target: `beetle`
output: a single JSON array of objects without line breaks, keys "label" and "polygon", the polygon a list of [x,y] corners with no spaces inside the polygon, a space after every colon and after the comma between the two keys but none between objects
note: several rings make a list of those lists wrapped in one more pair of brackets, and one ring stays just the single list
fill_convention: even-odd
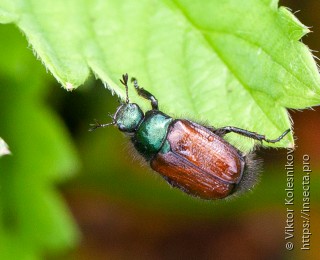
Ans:
[{"label": "beetle", "polygon": [[190,195],[206,200],[222,199],[238,192],[250,189],[255,183],[258,171],[255,167],[257,161],[253,159],[252,153],[247,154],[243,153],[224,139],[225,134],[234,133],[263,142],[274,143],[278,142],[289,133],[290,129],[283,132],[278,138],[271,140],[260,134],[232,126],[217,128],[205,126],[186,119],[175,119],[159,110],[157,99],[149,92],[139,86],[135,77],[131,80],[138,95],[150,101],[152,109],[144,114],[138,104],[129,102],[128,87],[128,74],[124,74],[120,80],[126,90],[126,100],[116,110],[111,123],[101,124],[97,121],[91,125],[91,131],[101,127],[116,125],[120,131],[128,135],[135,148],[149,163],[152,169],[157,172],[172,186],[177,188]]}]

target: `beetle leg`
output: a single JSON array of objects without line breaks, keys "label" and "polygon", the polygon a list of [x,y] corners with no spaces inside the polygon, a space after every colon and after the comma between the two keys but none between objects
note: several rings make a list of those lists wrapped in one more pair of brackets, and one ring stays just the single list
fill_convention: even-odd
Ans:
[{"label": "beetle leg", "polygon": [[134,84],[134,86],[139,96],[140,96],[150,101],[153,110],[158,110],[158,101],[151,93],[144,89],[139,86],[136,78],[132,77],[134,78],[131,78],[131,82],[135,83]]},{"label": "beetle leg", "polygon": [[225,126],[227,127],[224,127],[216,129],[212,129],[213,132],[218,135],[222,137],[227,134],[232,132],[257,140],[261,142],[264,141],[270,143],[274,143],[278,142],[286,135],[290,132],[290,129],[288,129],[281,134],[278,138],[274,139],[268,139],[263,135],[243,129],[235,127],[229,126]]}]

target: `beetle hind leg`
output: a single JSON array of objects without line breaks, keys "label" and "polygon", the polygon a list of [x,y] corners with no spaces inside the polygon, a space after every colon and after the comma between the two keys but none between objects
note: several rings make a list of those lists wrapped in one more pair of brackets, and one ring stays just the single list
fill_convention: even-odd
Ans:
[{"label": "beetle hind leg", "polygon": [[278,138],[274,139],[268,139],[263,135],[254,132],[239,128],[230,126],[225,126],[227,127],[224,127],[216,129],[212,129],[213,132],[218,135],[222,137],[227,134],[232,132],[241,135],[257,140],[261,142],[264,141],[270,143],[275,143],[280,141],[285,136],[290,132],[290,129],[288,129],[281,134]]},{"label": "beetle hind leg", "polygon": [[153,110],[158,110],[158,101],[151,93],[144,89],[139,86],[138,83],[137,79],[133,77],[132,79],[131,77],[131,82],[135,83],[134,84],[134,86],[139,96],[140,96],[150,101]]}]

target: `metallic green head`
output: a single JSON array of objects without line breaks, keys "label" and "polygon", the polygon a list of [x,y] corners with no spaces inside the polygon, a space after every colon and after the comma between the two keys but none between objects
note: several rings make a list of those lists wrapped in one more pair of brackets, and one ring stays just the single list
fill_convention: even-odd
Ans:
[{"label": "metallic green head", "polygon": [[114,116],[114,121],[120,131],[130,133],[135,132],[138,127],[142,121],[144,117],[144,115],[142,111],[138,105],[134,103],[126,103],[118,107],[118,108]]}]

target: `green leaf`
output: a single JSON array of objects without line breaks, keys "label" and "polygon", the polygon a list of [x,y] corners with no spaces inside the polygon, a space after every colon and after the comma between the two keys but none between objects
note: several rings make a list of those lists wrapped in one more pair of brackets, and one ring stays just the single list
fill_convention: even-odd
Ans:
[{"label": "green leaf", "polygon": [[[44,3],[40,1],[6,0],[0,4],[0,23],[14,22],[25,34],[37,55],[58,81],[69,90],[83,84],[89,75],[90,70],[112,90],[123,98],[124,90],[118,80],[122,73],[127,73],[140,79],[140,85],[152,92],[159,99],[161,108],[166,112],[178,117],[189,117],[202,120],[213,126],[232,125],[265,134],[271,139],[275,138],[290,127],[290,121],[285,108],[304,108],[318,104],[320,100],[320,79],[316,65],[310,52],[304,44],[298,41],[309,30],[285,8],[278,8],[276,0],[251,0],[240,2],[236,0],[194,1],[187,0],[165,1],[119,1],[51,0]],[[292,146],[293,139],[291,135],[276,146]],[[141,103],[134,92],[130,89],[131,100]],[[242,139],[241,144],[248,149],[254,144]],[[233,142],[239,142],[238,137],[231,137]]]},{"label": "green leaf", "polygon": [[[0,31],[0,54],[1,58],[0,73],[0,133],[10,145],[12,155],[1,158],[0,165],[0,259],[41,259],[45,253],[57,253],[75,244],[78,236],[76,228],[63,201],[57,193],[55,185],[67,179],[76,170],[77,161],[74,149],[60,121],[42,100],[47,96],[50,82],[39,63],[37,63],[24,42],[13,26],[1,26]],[[12,48],[8,48],[9,41]]]}]

